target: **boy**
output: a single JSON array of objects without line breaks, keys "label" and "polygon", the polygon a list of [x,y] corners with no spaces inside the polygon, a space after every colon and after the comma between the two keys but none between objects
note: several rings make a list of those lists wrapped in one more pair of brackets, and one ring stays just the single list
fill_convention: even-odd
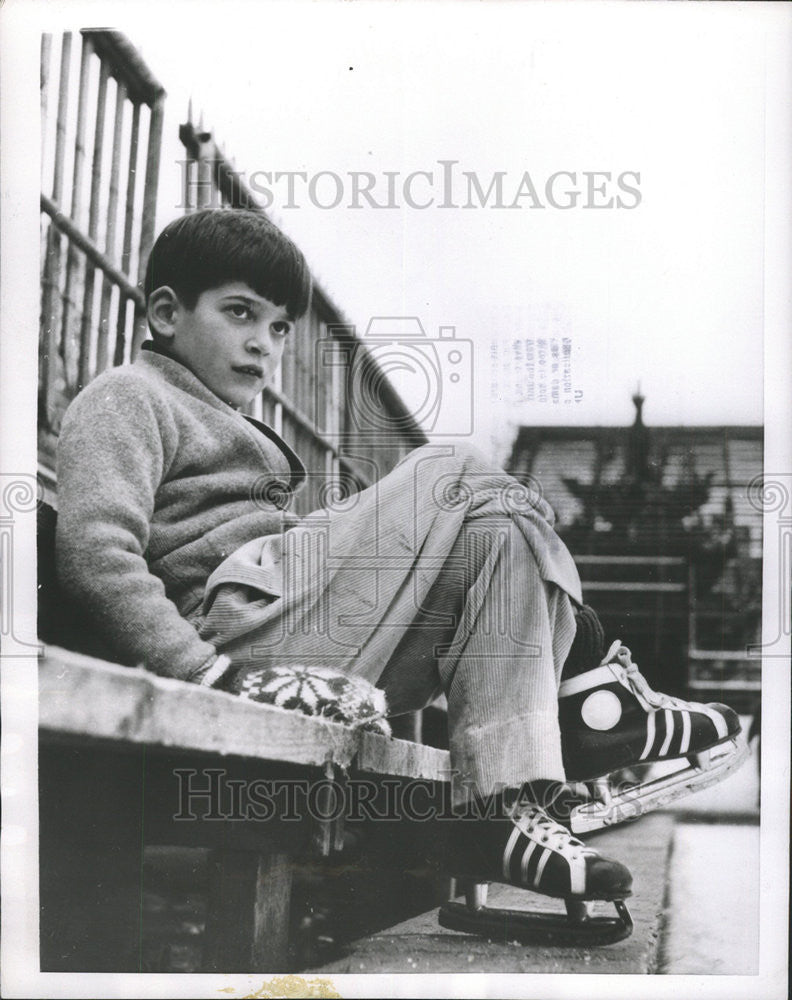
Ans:
[{"label": "boy", "polygon": [[272,429],[239,413],[273,376],[292,328],[309,306],[310,276],[301,252],[259,212],[206,209],[167,225],[151,252],[145,286],[151,340],[134,364],[104,373],[84,390],[67,412],[59,442],[57,562],[62,585],[87,608],[120,660],[186,681],[249,694],[265,668],[292,664],[328,667],[379,686],[393,715],[420,708],[443,690],[448,698],[451,763],[470,793],[486,805],[486,817],[452,823],[449,872],[474,882],[494,879],[570,900],[623,899],[632,889],[627,868],[582,845],[559,820],[569,820],[570,792],[564,778],[583,780],[641,760],[684,756],[730,739],[740,730],[736,715],[723,706],[694,706],[652,693],[617,642],[607,654],[597,616],[582,606],[579,577],[568,551],[552,529],[553,513],[541,499],[468,448],[419,448],[383,479],[335,510],[319,510],[301,520],[284,509],[280,499],[306,477],[299,459]]}]

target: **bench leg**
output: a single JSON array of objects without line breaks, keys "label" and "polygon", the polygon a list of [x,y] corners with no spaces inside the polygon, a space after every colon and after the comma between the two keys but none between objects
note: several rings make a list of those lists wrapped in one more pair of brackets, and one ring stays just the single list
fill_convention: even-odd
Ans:
[{"label": "bench leg", "polygon": [[390,722],[393,736],[397,738],[417,743],[422,743],[422,712],[416,711],[390,718]]},{"label": "bench leg", "polygon": [[107,850],[95,845],[47,843],[42,837],[43,856],[41,863],[40,896],[40,970],[48,972],[140,972],[141,902],[141,865],[139,845],[119,845],[119,849]]},{"label": "bench leg", "polygon": [[117,759],[107,754],[99,760],[89,752],[42,747],[39,757],[40,805],[40,967],[44,972],[134,972],[140,970],[142,891],[142,852],[140,788],[141,760],[131,756]]},{"label": "bench leg", "polygon": [[209,902],[204,959],[205,971],[227,973],[288,972],[289,911],[292,879],[290,858],[284,853],[257,854],[250,852],[215,850],[209,856]]}]

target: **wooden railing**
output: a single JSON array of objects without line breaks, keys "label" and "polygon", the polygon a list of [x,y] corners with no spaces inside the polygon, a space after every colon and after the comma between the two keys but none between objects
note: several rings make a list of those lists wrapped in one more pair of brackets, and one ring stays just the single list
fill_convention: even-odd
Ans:
[{"label": "wooden railing", "polygon": [[98,373],[132,358],[145,335],[144,301],[139,283],[153,239],[165,92],[123,35],[109,30],[85,30],[80,33],[79,69],[74,57],[72,32],[62,35],[59,46],[57,93],[51,83],[56,57],[52,35],[43,35],[41,49],[42,166],[42,287],[40,345],[40,422],[43,436],[57,434],[62,415],[74,395]]},{"label": "wooden railing", "polygon": [[761,697],[761,657],[751,657],[747,651],[715,650],[691,648],[688,655],[688,685],[691,697],[698,701],[723,701],[736,711],[745,714],[754,714],[758,709]]},{"label": "wooden railing", "polygon": [[[76,394],[105,368],[133,361],[147,332],[142,282],[147,258],[153,243],[165,92],[125,36],[110,30],[83,30],[79,35],[43,36],[41,50],[42,172],[42,230],[39,410],[39,465],[48,500],[55,501],[54,452],[63,413]],[[295,508],[303,513],[369,485],[390,470],[409,451],[426,440],[423,432],[355,334],[354,328],[318,284],[307,316],[289,341],[277,382],[256,401],[251,411],[281,432],[300,455],[309,470],[308,484],[295,501]],[[255,197],[217,147],[210,133],[188,121],[179,131],[186,150],[184,208],[189,211],[209,204],[257,208]],[[375,381],[385,416],[386,433],[376,435],[353,418],[349,388],[351,363]]]}]

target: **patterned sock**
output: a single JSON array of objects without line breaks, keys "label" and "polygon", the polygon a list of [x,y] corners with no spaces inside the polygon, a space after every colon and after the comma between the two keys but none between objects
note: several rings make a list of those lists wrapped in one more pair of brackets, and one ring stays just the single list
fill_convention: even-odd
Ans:
[{"label": "patterned sock", "polygon": [[389,736],[391,732],[386,716],[387,706],[384,691],[375,687],[364,678],[345,674],[332,668],[291,664],[232,671],[224,689],[245,699],[322,718]]},{"label": "patterned sock", "polygon": [[589,605],[584,605],[575,611],[576,632],[571,649],[565,662],[562,673],[562,679],[567,679],[592,669],[599,665],[605,652],[605,637],[602,625],[595,611]]}]

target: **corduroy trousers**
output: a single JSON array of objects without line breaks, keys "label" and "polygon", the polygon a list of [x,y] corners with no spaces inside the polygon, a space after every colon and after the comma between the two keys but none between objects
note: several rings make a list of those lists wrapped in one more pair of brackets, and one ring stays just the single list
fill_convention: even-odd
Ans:
[{"label": "corduroy trousers", "polygon": [[556,700],[561,671],[575,634],[574,602],[581,602],[579,578],[571,557],[552,526],[553,514],[541,497],[489,463],[477,450],[458,446],[426,446],[411,453],[400,465],[368,489],[310,514],[295,529],[248,543],[221,564],[208,581],[200,632],[240,668],[288,663],[324,665],[364,677],[384,690],[391,715],[423,708],[442,691],[447,696],[450,751],[455,780],[481,796],[531,780],[564,778]]}]

